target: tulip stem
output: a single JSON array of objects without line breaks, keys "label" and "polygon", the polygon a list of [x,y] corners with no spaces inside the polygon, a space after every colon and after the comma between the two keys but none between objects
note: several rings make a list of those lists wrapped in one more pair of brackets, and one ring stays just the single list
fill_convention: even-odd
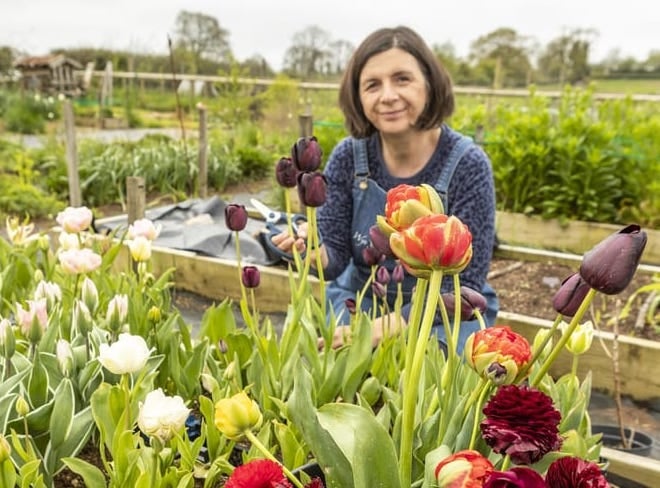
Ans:
[{"label": "tulip stem", "polygon": [[239,232],[234,230],[235,245],[236,249],[237,263],[238,281],[240,285],[241,291],[242,301],[247,304],[247,296],[244,284],[242,278],[242,271],[241,256],[240,245]]},{"label": "tulip stem", "polygon": [[521,368],[518,374],[515,382],[516,384],[524,378],[525,378],[533,364],[535,363],[543,352],[547,344],[552,340],[552,336],[558,328],[562,320],[562,316],[558,315],[552,325],[547,334],[543,339],[541,343],[538,348],[534,352],[532,358]]},{"label": "tulip stem", "polygon": [[536,387],[542,380],[570,338],[570,337],[579,324],[579,322],[590,305],[597,291],[591,287],[587,293],[576,313],[571,320],[569,325],[540,368],[536,373],[534,379],[531,383],[531,386]]},{"label": "tulip stem", "polygon": [[124,412],[125,416],[125,430],[131,430],[131,411],[130,390],[129,379],[130,373],[124,373],[121,378],[122,389],[124,390],[125,402],[125,408]]},{"label": "tulip stem", "polygon": [[254,433],[250,430],[246,430],[244,434],[251,443],[268,459],[280,465],[284,473],[297,488],[304,488],[304,486],[301,482],[290,470],[274,457],[270,451],[265,447]]},{"label": "tulip stem", "polygon": [[[427,301],[418,335],[408,335],[409,343],[413,345],[414,350],[411,362],[406,361],[407,380],[404,384],[402,416],[401,441],[399,456],[401,486],[406,487],[411,485],[415,410],[418,394],[418,390],[426,349],[429,342],[429,336],[434,321],[437,304],[437,300],[433,299]],[[443,275],[442,270],[432,269],[429,280],[428,289],[428,296],[436,297],[439,293]],[[416,298],[420,298],[419,294]]]},{"label": "tulip stem", "polygon": [[477,403],[474,409],[474,418],[472,431],[471,435],[470,442],[468,449],[473,450],[476,443],[479,424],[481,407],[484,401],[486,395],[490,390],[490,386],[492,385],[492,381],[488,379],[482,387]]}]

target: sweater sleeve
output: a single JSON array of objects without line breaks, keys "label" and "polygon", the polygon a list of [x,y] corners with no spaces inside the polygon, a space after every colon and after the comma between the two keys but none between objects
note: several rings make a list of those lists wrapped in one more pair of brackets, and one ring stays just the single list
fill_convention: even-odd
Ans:
[{"label": "sweater sleeve", "polygon": [[319,230],[328,255],[328,264],[324,271],[324,277],[329,280],[334,280],[347,266],[351,257],[351,227],[353,208],[352,188],[354,172],[353,168],[352,141],[349,137],[339,143],[333,150],[326,164],[324,171],[327,181],[326,203],[317,209],[317,219]]},{"label": "sweater sleeve", "polygon": [[[472,234],[473,257],[470,263],[460,276],[461,285],[469,287],[480,292],[484,286],[492,257],[495,240],[495,198],[493,176],[490,161],[482,149],[474,144],[464,156],[451,181],[448,194],[449,205],[448,214],[456,216],[466,225]],[[443,282],[442,292],[453,292],[453,280],[449,275]]]}]

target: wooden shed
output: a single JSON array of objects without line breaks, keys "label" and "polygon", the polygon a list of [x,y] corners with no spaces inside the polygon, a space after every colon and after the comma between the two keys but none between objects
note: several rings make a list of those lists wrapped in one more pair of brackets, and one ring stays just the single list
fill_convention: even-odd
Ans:
[{"label": "wooden shed", "polygon": [[21,85],[24,90],[36,91],[53,95],[62,94],[73,96],[80,95],[83,91],[81,80],[76,76],[75,71],[83,68],[81,64],[76,61],[61,54],[26,57],[17,60],[13,65],[21,74]]}]

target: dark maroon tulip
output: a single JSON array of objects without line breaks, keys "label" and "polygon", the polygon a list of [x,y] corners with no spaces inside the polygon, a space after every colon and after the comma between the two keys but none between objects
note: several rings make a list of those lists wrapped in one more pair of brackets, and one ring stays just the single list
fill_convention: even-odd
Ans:
[{"label": "dark maroon tulip", "polygon": [[298,170],[304,172],[314,172],[320,168],[322,160],[322,150],[316,137],[313,136],[309,137],[300,137],[292,147],[291,154],[292,161]]},{"label": "dark maroon tulip", "polygon": [[389,237],[382,232],[377,225],[373,225],[369,230],[369,234],[372,245],[374,247],[387,257],[394,257],[394,253],[391,249],[389,242]]},{"label": "dark maroon tulip", "polygon": [[387,268],[383,266],[379,266],[376,272],[376,280],[377,282],[383,284],[381,285],[386,285],[390,282],[391,278],[390,272]]},{"label": "dark maroon tulip", "polygon": [[546,474],[546,481],[548,488],[572,488],[576,487],[601,488],[607,488],[610,486],[597,464],[572,456],[566,456],[556,460],[550,465]]},{"label": "dark maroon tulip", "polygon": [[242,270],[242,281],[243,285],[247,288],[255,288],[259,286],[260,282],[260,273],[259,269],[255,266],[244,266]]},{"label": "dark maroon tulip", "polygon": [[347,298],[344,303],[345,303],[346,309],[348,310],[350,314],[355,314],[356,312],[356,303],[355,299],[351,298]]},{"label": "dark maroon tulip", "polygon": [[515,467],[507,471],[492,471],[483,486],[483,488],[546,488],[546,484],[542,476],[531,468],[521,467]]},{"label": "dark maroon tulip", "polygon": [[296,186],[297,182],[297,177],[298,171],[291,158],[289,157],[283,157],[277,162],[275,170],[276,178],[280,186],[287,188],[292,188]]},{"label": "dark maroon tulip", "polygon": [[236,204],[230,204],[225,207],[225,221],[227,228],[233,231],[240,231],[245,228],[247,223],[248,215],[247,211],[244,205]]},{"label": "dark maroon tulip", "polygon": [[373,281],[371,286],[373,292],[376,296],[380,298],[384,298],[386,296],[387,292],[386,285],[383,284],[377,281]]},{"label": "dark maroon tulip", "polygon": [[626,288],[632,279],[640,260],[647,241],[647,233],[641,230],[639,225],[634,224],[626,227],[604,239],[584,255],[580,269],[580,274],[590,287],[609,295],[618,294]]},{"label": "dark maroon tulip", "polygon": [[397,263],[393,269],[391,276],[392,281],[395,283],[402,283],[405,277],[405,272],[404,267],[400,264],[402,263],[397,262]]},{"label": "dark maroon tulip", "polygon": [[563,281],[561,286],[553,297],[552,306],[558,313],[569,317],[573,317],[590,289],[589,285],[583,280],[579,273],[575,273]]},{"label": "dark maroon tulip", "polygon": [[323,174],[319,172],[299,172],[297,178],[298,192],[300,200],[305,206],[314,207],[318,207],[325,204],[327,188],[327,180]]},{"label": "dark maroon tulip", "polygon": [[[480,293],[466,286],[461,286],[460,290],[461,296],[461,321],[469,320],[474,318],[476,309],[483,314],[487,307],[487,302],[484,296]],[[441,295],[450,318],[453,316],[455,309],[455,297],[454,293],[445,293]]]},{"label": "dark maroon tulip", "polygon": [[378,250],[374,247],[370,246],[366,246],[362,251],[362,255],[363,259],[368,266],[374,266],[379,264],[385,260],[385,256]]}]

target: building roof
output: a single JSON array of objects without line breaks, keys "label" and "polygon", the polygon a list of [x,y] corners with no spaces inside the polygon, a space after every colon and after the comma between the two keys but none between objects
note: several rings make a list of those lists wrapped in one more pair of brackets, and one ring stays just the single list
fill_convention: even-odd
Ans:
[{"label": "building roof", "polygon": [[14,62],[14,68],[21,69],[48,68],[52,69],[62,65],[68,64],[72,66],[76,69],[82,69],[82,65],[73,59],[65,57],[63,54],[55,54],[51,55],[23,57]]}]

